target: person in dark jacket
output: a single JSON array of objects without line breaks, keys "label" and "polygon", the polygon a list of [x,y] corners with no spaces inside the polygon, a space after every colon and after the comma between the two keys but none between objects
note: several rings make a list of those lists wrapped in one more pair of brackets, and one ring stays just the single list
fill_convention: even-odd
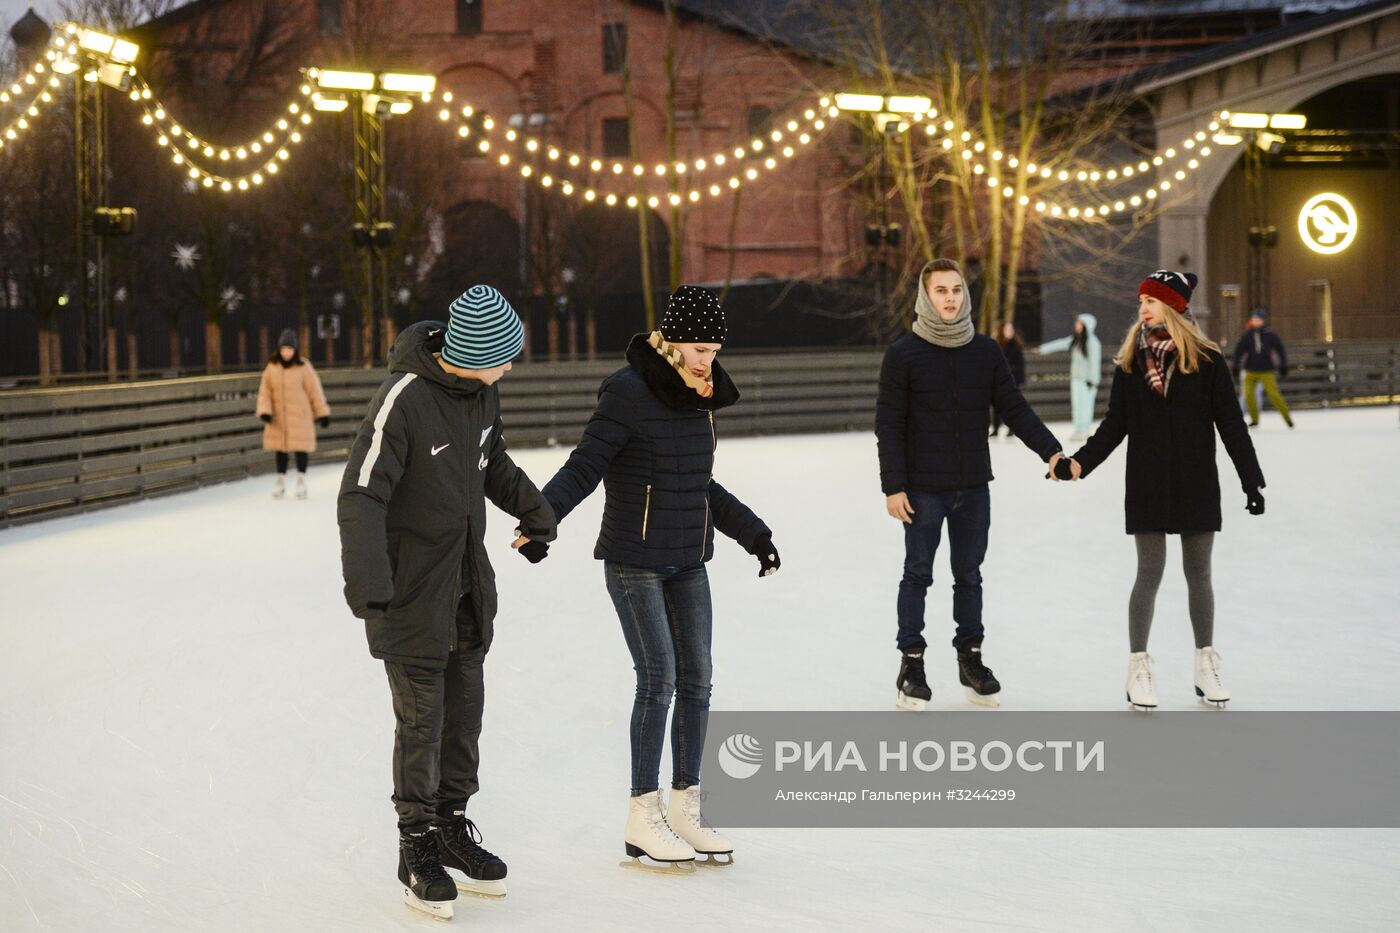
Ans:
[{"label": "person in dark jacket", "polygon": [[897,600],[898,630],[896,644],[902,655],[896,704],[901,709],[923,709],[931,697],[923,667],[925,602],[943,524],[947,521],[953,584],[954,647],[957,652],[960,681],[973,703],[999,706],[1000,684],[982,661],[983,638],[981,566],[986,553],[990,523],[989,482],[993,479],[988,441],[988,410],[993,407],[1016,436],[1054,470],[1062,448],[1019,392],[1006,358],[993,339],[976,333],[971,320],[971,303],[960,269],[952,260],[938,259],[926,264],[920,274],[913,329],[888,347],[881,368],[876,418],[880,478],[889,515],[905,524],[905,562]]},{"label": "person in dark jacket", "polygon": [[346,597],[352,613],[364,620],[371,655],[385,662],[396,717],[393,797],[400,833],[400,877],[409,905],[448,918],[457,887],[444,871],[444,865],[466,873],[465,889],[489,895],[504,894],[505,863],[480,846],[481,834],[465,815],[466,802],[478,791],[478,745],[484,699],[483,662],[492,640],[497,601],[493,571],[485,548],[486,498],[519,519],[523,534],[514,542],[536,561],[557,525],[547,501],[507,453],[496,384],[523,346],[523,327],[515,312],[496,289],[477,284],[452,303],[449,322],[423,321],[402,332],[389,352],[389,377],[376,393],[351,449],[337,502]]},{"label": "person in dark jacket", "polygon": [[1278,378],[1286,378],[1288,373],[1288,360],[1283,342],[1268,324],[1264,312],[1257,310],[1251,315],[1246,330],[1237,343],[1234,354],[1234,366],[1236,373],[1243,369],[1243,391],[1250,418],[1250,427],[1257,427],[1259,422],[1259,409],[1257,387],[1261,385],[1274,408],[1279,411],[1289,428],[1295,427],[1289,408],[1278,386]]},{"label": "person in dark jacket", "polygon": [[[711,601],[706,565],[712,556],[716,529],[737,542],[758,560],[760,577],[775,573],[781,563],[768,526],[712,476],[717,437],[715,412],[738,402],[739,392],[716,356],[727,338],[723,312],[715,295],[700,287],[682,286],[672,295],[657,332],[635,335],[626,352],[627,365],[603,380],[595,410],[576,449],[543,490],[560,522],[602,482],[606,499],[594,557],[604,561],[604,576],[637,671],[630,728],[631,776],[629,814],[624,833],[626,853],[666,863],[692,863],[698,853],[715,858],[732,852],[732,844],[706,823],[700,811],[700,770],[711,692]],[[671,732],[673,775],[667,810],[662,811],[658,773],[671,695],[677,697]]]},{"label": "person in dark jacket", "polygon": [[1232,378],[1218,346],[1204,336],[1189,313],[1189,302],[1198,279],[1192,274],[1159,269],[1139,286],[1139,320],[1131,327],[1117,355],[1108,410],[1097,430],[1062,468],[1074,479],[1091,474],[1127,437],[1128,442],[1125,507],[1127,533],[1134,536],[1138,557],[1137,575],[1129,605],[1130,660],[1126,691],[1130,704],[1147,709],[1158,705],[1148,643],[1156,596],[1166,561],[1166,535],[1180,535],[1196,649],[1195,686],[1197,696],[1220,706],[1231,697],[1220,678],[1219,657],[1213,646],[1214,602],[1211,574],[1212,542],[1222,523],[1215,439],[1217,431],[1235,467],[1251,514],[1263,515],[1265,481],[1237,403]]},{"label": "person in dark jacket", "polygon": [[[997,342],[1005,356],[1012,375],[1014,384],[1019,392],[1024,392],[1026,381],[1026,370],[1024,348],[1014,323],[1008,320],[1003,322],[998,329]],[[1000,414],[996,408],[992,406],[990,437],[996,437],[1002,425]],[[1009,426],[1006,435],[1008,439],[1014,436]]]}]

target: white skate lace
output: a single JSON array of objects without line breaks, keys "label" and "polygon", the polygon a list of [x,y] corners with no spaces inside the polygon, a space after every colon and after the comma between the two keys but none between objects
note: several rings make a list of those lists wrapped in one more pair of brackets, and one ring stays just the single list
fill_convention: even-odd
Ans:
[{"label": "white skate lace", "polygon": [[1140,660],[1135,660],[1133,673],[1135,685],[1145,692],[1150,694],[1154,692],[1153,678],[1150,666],[1152,660],[1149,655]]},{"label": "white skate lace", "polygon": [[1203,671],[1209,675],[1215,686],[1223,689],[1223,685],[1220,678],[1218,665],[1221,658],[1219,654],[1215,649],[1211,648],[1202,657],[1201,667]]},{"label": "white skate lace", "polygon": [[713,831],[713,826],[707,822],[702,813],[700,804],[707,796],[707,792],[702,791],[693,793],[685,793],[683,809],[689,822],[701,829]]}]

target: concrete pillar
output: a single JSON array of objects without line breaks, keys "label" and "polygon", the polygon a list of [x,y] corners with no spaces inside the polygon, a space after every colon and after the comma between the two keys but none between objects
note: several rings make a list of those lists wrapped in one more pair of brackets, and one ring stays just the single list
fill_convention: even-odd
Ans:
[{"label": "concrete pillar", "polygon": [[1206,280],[1207,256],[1207,228],[1208,204],[1188,202],[1165,209],[1158,217],[1159,263],[1160,268],[1194,272],[1200,278],[1191,305],[1192,311],[1203,323],[1210,318],[1212,311],[1210,304],[1211,291]]}]

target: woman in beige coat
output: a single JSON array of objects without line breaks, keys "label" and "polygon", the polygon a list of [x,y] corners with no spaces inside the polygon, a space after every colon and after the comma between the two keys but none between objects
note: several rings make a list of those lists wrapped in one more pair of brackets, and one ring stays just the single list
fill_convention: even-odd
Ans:
[{"label": "woman in beige coat", "polygon": [[310,362],[299,355],[296,333],[290,328],[280,334],[278,352],[271,358],[263,372],[258,395],[256,413],[264,423],[263,448],[275,452],[278,477],[273,496],[282,499],[286,490],[286,475],[290,454],[295,454],[298,474],[296,492],[297,498],[306,498],[305,474],[309,454],[316,449],[315,423],[328,428],[330,411],[319,379]]}]

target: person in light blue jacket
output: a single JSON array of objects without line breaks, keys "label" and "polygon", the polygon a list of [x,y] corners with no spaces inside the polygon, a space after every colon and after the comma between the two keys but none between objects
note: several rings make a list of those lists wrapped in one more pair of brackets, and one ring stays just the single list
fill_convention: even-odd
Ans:
[{"label": "person in light blue jacket", "polygon": [[1095,336],[1096,318],[1092,314],[1084,313],[1077,316],[1073,335],[1046,342],[1036,351],[1042,355],[1070,350],[1071,399],[1073,438],[1081,440],[1090,435],[1094,422],[1095,400],[1101,376],[1101,341]]}]

